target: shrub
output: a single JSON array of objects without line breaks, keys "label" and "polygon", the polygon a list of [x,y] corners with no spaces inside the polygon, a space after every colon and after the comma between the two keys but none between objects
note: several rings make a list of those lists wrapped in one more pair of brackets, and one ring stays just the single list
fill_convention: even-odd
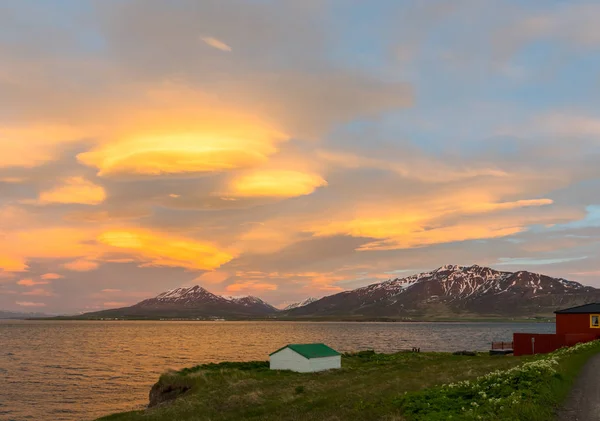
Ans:
[{"label": "shrub", "polygon": [[304,386],[297,386],[295,389],[295,393],[298,394],[300,394],[304,393],[305,389]]},{"label": "shrub", "polygon": [[269,370],[269,361],[250,361],[248,362],[233,362],[211,363],[199,365],[189,368],[185,368],[177,372],[177,374],[186,375],[200,371],[216,371],[226,369],[235,369],[245,371],[253,370],[258,371]]}]

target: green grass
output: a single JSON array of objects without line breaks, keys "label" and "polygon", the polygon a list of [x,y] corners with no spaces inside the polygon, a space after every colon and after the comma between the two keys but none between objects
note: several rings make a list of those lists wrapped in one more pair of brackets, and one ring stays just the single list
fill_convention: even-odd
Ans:
[{"label": "green grass", "polygon": [[508,370],[492,372],[473,381],[465,381],[432,388],[422,391],[407,393],[396,401],[406,419],[410,421],[475,420],[490,420],[548,421],[554,419],[557,407],[566,397],[578,373],[589,358],[600,351],[600,340],[568,348],[564,348],[553,353],[539,356],[534,360]]},{"label": "green grass", "polygon": [[[101,419],[105,421],[158,421],[293,420],[344,420],[423,420],[446,419],[424,416],[425,412],[416,415],[410,408],[410,402],[425,402],[439,389],[440,385],[476,378],[496,370],[506,370],[527,362],[538,361],[540,357],[508,357],[479,354],[474,357],[453,355],[446,353],[413,353],[377,354],[371,351],[342,356],[342,370],[305,374],[269,370],[266,362],[208,364],[165,374],[159,380],[160,385],[190,388],[188,392],[173,402],[151,409],[112,415]],[[535,389],[541,393],[539,400],[520,406],[519,412],[505,412],[510,418],[485,418],[497,420],[505,419],[520,420],[549,420],[552,407],[562,400],[568,391],[572,380],[592,351],[573,354],[560,359],[560,377],[551,378],[543,388]],[[549,405],[542,412],[539,405]]]}]

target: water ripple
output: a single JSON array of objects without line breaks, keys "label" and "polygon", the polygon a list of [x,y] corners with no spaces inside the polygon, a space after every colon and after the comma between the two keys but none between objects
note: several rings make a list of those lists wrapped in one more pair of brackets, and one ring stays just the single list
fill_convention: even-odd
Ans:
[{"label": "water ripple", "polygon": [[149,389],[163,371],[209,362],[257,360],[266,360],[270,352],[286,343],[325,342],[342,352],[371,349],[386,353],[417,346],[424,351],[487,350],[491,341],[511,340],[512,332],[554,333],[554,324],[414,323],[333,323],[287,322],[120,322],[50,321],[0,321],[0,334],[3,352],[0,356],[0,418],[11,420],[44,420],[52,413],[52,421],[78,421],[96,418],[109,413],[144,408],[147,402]]}]

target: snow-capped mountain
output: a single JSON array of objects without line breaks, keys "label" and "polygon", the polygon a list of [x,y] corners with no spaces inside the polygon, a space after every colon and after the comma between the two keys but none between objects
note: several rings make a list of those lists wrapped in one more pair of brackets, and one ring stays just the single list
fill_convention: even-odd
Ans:
[{"label": "snow-capped mountain", "polygon": [[203,318],[218,317],[237,318],[260,317],[276,313],[278,310],[257,297],[248,296],[242,297],[223,297],[212,293],[197,285],[188,288],[184,287],[173,289],[162,293],[153,298],[147,299],[130,307],[100,311],[83,315],[85,317],[117,317],[140,318]]},{"label": "snow-capped mountain", "polygon": [[252,296],[226,296],[222,297],[232,302],[246,307],[263,308],[267,312],[274,312],[278,311],[277,309],[258,297]]},{"label": "snow-capped mountain", "polygon": [[318,299],[310,298],[287,307],[282,312],[255,296],[225,297],[214,294],[197,285],[189,288],[178,288],[168,291],[129,307],[84,314],[82,318],[117,317],[140,318],[209,318],[214,317],[241,318],[283,317],[287,319],[308,317],[377,318],[410,317],[414,318],[433,317],[523,316],[550,315],[557,309],[593,302],[600,302],[600,290],[567,280],[524,271],[512,272],[498,271],[487,267],[447,265],[434,270],[406,277],[393,279]]},{"label": "snow-capped mountain", "polygon": [[447,265],[430,272],[425,272],[400,279],[398,278],[325,297],[303,307],[292,309],[288,312],[288,316],[365,316],[369,317],[420,316],[490,315],[513,316],[547,315],[559,308],[600,300],[600,290],[571,281],[523,271],[515,272],[504,272],[476,265],[468,266]]},{"label": "snow-capped mountain", "polygon": [[294,303],[289,305],[282,309],[285,311],[301,307],[303,307],[313,302],[317,301],[317,298],[310,297],[302,301]]},{"label": "snow-capped mountain", "polygon": [[137,305],[151,305],[158,302],[163,303],[170,303],[186,305],[190,304],[193,305],[199,303],[221,303],[229,301],[223,297],[213,294],[201,287],[197,285],[189,288],[182,287],[164,292],[151,299],[145,300]]}]

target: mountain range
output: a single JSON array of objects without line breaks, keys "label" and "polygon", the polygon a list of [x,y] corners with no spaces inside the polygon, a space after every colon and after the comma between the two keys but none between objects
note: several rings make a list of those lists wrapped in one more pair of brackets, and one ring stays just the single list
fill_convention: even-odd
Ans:
[{"label": "mountain range", "polygon": [[45,318],[52,317],[52,316],[42,313],[32,312],[28,313],[22,312],[16,312],[4,311],[0,310],[0,319],[16,319],[39,318]]},{"label": "mountain range", "polygon": [[466,317],[517,317],[550,316],[556,309],[600,301],[600,290],[561,278],[555,278],[525,271],[505,272],[475,265],[471,266],[446,265],[432,271],[378,283],[324,297],[320,299],[310,298],[279,310],[257,297],[224,297],[213,294],[201,287],[179,288],[168,291],[129,307],[84,314],[83,318],[232,318],[236,319],[253,318],[300,319],[311,318],[355,318],[360,319],[393,318]]}]

